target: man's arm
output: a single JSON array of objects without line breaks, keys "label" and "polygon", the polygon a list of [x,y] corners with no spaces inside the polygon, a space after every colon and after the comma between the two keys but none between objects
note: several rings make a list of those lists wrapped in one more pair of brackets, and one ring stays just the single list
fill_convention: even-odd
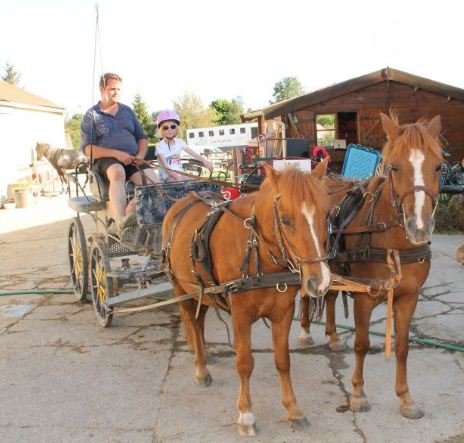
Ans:
[{"label": "man's arm", "polygon": [[145,158],[148,148],[148,142],[146,138],[141,138],[138,142],[138,151],[136,157],[137,158],[142,160]]},{"label": "man's arm", "polygon": [[[97,159],[106,157],[106,158],[110,157],[114,158],[125,165],[133,164],[134,157],[125,152],[114,149],[102,147],[97,145],[92,145],[92,153],[93,159]],[[87,157],[90,157],[91,147],[90,143],[85,146],[84,152]]]}]

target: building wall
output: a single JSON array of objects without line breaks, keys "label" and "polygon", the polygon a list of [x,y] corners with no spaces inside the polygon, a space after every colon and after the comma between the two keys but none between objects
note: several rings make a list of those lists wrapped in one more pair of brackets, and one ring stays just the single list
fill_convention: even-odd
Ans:
[{"label": "building wall", "polygon": [[65,148],[64,114],[58,114],[14,108],[0,106],[0,150],[2,157],[0,164],[0,200],[5,198],[8,184],[26,180],[32,173],[30,166],[35,159],[35,146],[38,141]]}]

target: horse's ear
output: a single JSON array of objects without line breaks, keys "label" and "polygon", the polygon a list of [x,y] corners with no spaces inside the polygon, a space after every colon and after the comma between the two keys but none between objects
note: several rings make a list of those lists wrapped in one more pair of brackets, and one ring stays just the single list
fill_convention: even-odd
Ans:
[{"label": "horse's ear", "polygon": [[396,122],[384,113],[380,113],[381,120],[382,122],[382,126],[387,136],[387,139],[391,141],[395,140],[398,134],[397,130],[398,126]]},{"label": "horse's ear", "polygon": [[321,161],[315,168],[312,172],[312,176],[313,175],[320,180],[326,175],[329,158],[330,157],[327,157]]},{"label": "horse's ear", "polygon": [[438,115],[433,118],[428,126],[428,131],[433,138],[438,139],[439,136],[441,131],[442,126],[441,125],[441,119],[440,115]]},{"label": "horse's ear", "polygon": [[265,176],[272,184],[275,188],[277,185],[278,178],[278,174],[277,171],[274,170],[272,166],[267,163],[263,163],[263,165],[265,172]]}]

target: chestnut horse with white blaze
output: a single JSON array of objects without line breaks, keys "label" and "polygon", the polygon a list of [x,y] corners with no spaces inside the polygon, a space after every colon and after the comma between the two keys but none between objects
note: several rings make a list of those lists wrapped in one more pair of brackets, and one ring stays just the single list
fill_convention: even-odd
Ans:
[{"label": "chestnut horse with white blaze", "polygon": [[[202,296],[179,302],[188,343],[194,352],[195,378],[198,384],[209,385],[212,380],[206,364],[205,340],[204,336],[205,316],[209,306],[220,306],[231,314],[235,339],[236,367],[240,380],[240,389],[237,404],[239,415],[237,424],[240,435],[250,436],[255,434],[255,419],[252,412],[249,385],[254,365],[251,336],[252,324],[262,317],[271,322],[275,362],[280,377],[282,401],[287,410],[289,421],[302,425],[308,422],[297,404],[290,377],[289,334],[295,307],[295,297],[299,289],[317,302],[327,291],[332,281],[325,249],[328,235],[326,221],[328,214],[328,196],[323,180],[328,162],[323,162],[309,174],[292,167],[279,172],[266,165],[266,178],[258,191],[229,202],[211,204],[196,195],[190,195],[175,203],[168,212],[163,222],[163,242],[165,271],[171,277],[176,297],[203,289]],[[204,228],[219,210],[220,215],[206,235]],[[207,291],[215,285],[224,293],[215,295]],[[200,245],[197,240],[205,236],[206,242]],[[290,283],[282,274],[294,277]],[[235,289],[230,291],[232,280]],[[209,261],[209,268],[203,265]]]},{"label": "chestnut horse with white blaze", "polygon": [[[416,123],[399,125],[396,118],[381,114],[382,126],[388,138],[382,152],[382,159],[385,169],[385,176],[371,179],[348,192],[340,179],[329,179],[327,183],[331,200],[332,214],[346,211],[345,226],[338,225],[342,246],[335,244],[339,254],[330,263],[332,271],[369,282],[387,282],[393,269],[386,263],[391,252],[396,250],[398,280],[391,294],[391,303],[394,320],[396,367],[396,393],[400,401],[400,411],[406,418],[419,418],[424,415],[416,405],[409,391],[407,379],[407,360],[409,345],[409,330],[418,299],[418,293],[429,273],[431,253],[429,245],[434,227],[434,216],[439,188],[439,176],[442,160],[442,152],[439,140],[441,121],[438,115],[429,122],[421,120]],[[353,391],[350,398],[350,409],[355,412],[366,411],[370,408],[364,389],[363,368],[364,360],[369,348],[369,327],[372,310],[385,299],[388,288],[384,285],[377,295],[354,293],[355,348],[356,366],[352,379]],[[337,293],[330,291],[326,296],[326,332],[331,350],[340,350],[345,347],[338,338],[335,325],[335,301]],[[306,300],[302,300],[302,333],[308,337],[310,322],[307,313]],[[342,204],[350,195],[359,197],[356,211]],[[387,310],[387,325],[389,315]]]}]

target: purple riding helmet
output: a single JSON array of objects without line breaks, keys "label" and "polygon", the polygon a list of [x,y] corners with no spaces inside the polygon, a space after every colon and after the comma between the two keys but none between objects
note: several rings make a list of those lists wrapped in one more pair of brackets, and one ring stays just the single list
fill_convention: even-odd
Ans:
[{"label": "purple riding helmet", "polygon": [[180,124],[180,120],[179,116],[176,111],[170,110],[165,110],[161,112],[160,113],[157,118],[157,125],[159,129],[163,123],[167,121],[175,121],[178,125]]}]

